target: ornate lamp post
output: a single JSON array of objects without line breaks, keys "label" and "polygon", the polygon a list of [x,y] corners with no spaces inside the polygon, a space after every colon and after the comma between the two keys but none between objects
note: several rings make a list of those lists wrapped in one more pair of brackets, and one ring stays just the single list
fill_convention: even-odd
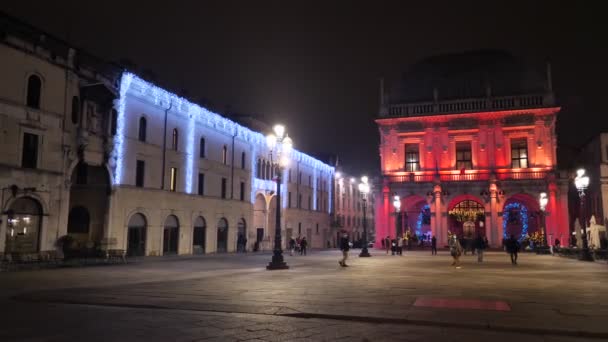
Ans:
[{"label": "ornate lamp post", "polygon": [[399,234],[400,229],[399,222],[399,214],[401,206],[400,196],[399,195],[395,195],[393,199],[393,205],[395,209],[395,219],[396,225],[395,223],[396,233],[396,238]]},{"label": "ornate lamp post", "polygon": [[539,196],[539,202],[541,213],[541,227],[543,236],[543,240],[542,243],[543,247],[547,246],[547,237],[546,232],[547,234],[546,225],[546,214],[545,210],[548,203],[548,198],[546,193],[542,192]]},{"label": "ornate lamp post", "polygon": [[368,178],[364,175],[361,179],[361,183],[358,186],[358,188],[363,197],[362,199],[363,203],[363,247],[358,257],[369,257],[371,256],[368,251],[368,238],[367,231],[366,212],[367,194],[369,193],[370,189],[368,182]]},{"label": "ornate lamp post", "polygon": [[582,249],[579,258],[585,261],[592,261],[594,260],[589,250],[586,231],[586,220],[584,217],[584,210],[585,190],[587,189],[590,180],[588,176],[585,176],[585,169],[579,169],[575,178],[574,182],[576,187],[578,191],[580,202],[580,207],[579,220],[581,224],[582,236]]},{"label": "ornate lamp post", "polygon": [[281,187],[283,170],[287,166],[292,147],[292,140],[285,133],[285,127],[281,125],[275,125],[273,129],[275,134],[271,134],[267,136],[267,143],[270,150],[270,158],[273,169],[278,171],[275,177],[277,186],[276,201],[277,206],[276,211],[275,232],[275,236],[273,254],[271,262],[266,266],[267,270],[289,269],[289,267],[285,262],[282,255],[281,238]]}]

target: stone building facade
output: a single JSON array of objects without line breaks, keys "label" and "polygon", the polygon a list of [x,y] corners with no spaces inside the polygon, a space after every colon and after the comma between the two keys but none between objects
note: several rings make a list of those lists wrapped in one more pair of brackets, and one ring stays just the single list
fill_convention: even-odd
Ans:
[{"label": "stone building facade", "polygon": [[335,175],[334,186],[334,214],[332,222],[333,230],[331,245],[336,245],[340,238],[339,234],[344,231],[349,233],[350,239],[356,242],[362,240],[364,235],[364,216],[363,212],[365,209],[365,220],[367,227],[368,237],[368,241],[373,241],[375,236],[374,231],[374,226],[375,222],[374,215],[374,192],[373,181],[369,181],[370,187],[370,191],[366,198],[360,191],[358,187],[361,181],[361,177],[355,177],[345,172],[342,168],[338,168]]},{"label": "stone building facade", "polygon": [[[0,165],[2,223],[0,227],[0,253],[34,253],[57,249],[57,240],[66,235],[71,235],[77,248],[125,249],[129,255],[158,255],[227,252],[235,252],[239,235],[247,239],[247,249],[271,249],[275,228],[273,216],[276,211],[276,184],[264,136],[178,96],[114,65],[103,62],[13,18],[1,16],[0,69],[3,76],[0,86],[0,144],[5,156]],[[334,168],[295,149],[283,176],[282,197],[282,219],[283,237],[293,235],[307,236],[312,247],[322,247],[329,236]]]},{"label": "stone building facade", "polygon": [[[590,179],[589,187],[586,192],[584,209],[587,221],[594,215],[598,224],[607,224],[606,219],[608,212],[608,132],[602,132],[591,139],[583,145],[577,159],[578,165],[584,168]],[[570,207],[573,218],[578,218],[580,212],[579,207],[580,203],[577,195],[571,196]],[[573,175],[576,170],[572,170]],[[580,235],[580,231],[575,233]],[[575,191],[574,186],[572,190]]]},{"label": "stone building facade", "polygon": [[[431,57],[413,66],[389,92],[381,91],[381,104],[377,121],[381,139],[379,148],[382,175],[381,192],[376,199],[376,229],[379,236],[394,236],[408,230],[418,235],[436,235],[439,245],[445,245],[449,233],[471,237],[484,234],[493,246],[500,246],[504,237],[515,235],[521,239],[541,230],[542,215],[545,215],[548,240],[568,237],[567,181],[556,174],[556,142],[555,123],[560,109],[552,94],[550,67],[544,76],[509,54],[498,51],[481,51],[462,54]],[[544,214],[540,211],[538,198],[542,191],[549,195],[549,203]],[[401,210],[397,213],[392,205],[394,195],[401,198]]]}]

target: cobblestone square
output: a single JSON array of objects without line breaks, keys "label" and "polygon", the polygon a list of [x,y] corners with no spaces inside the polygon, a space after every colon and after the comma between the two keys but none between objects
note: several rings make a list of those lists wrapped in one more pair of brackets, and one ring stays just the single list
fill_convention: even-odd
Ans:
[{"label": "cobblestone square", "polygon": [[[511,266],[506,253],[488,252],[483,263],[477,263],[477,257],[466,256],[461,269],[450,267],[451,259],[445,250],[436,257],[425,251],[406,252],[403,256],[392,256],[374,249],[372,258],[358,258],[353,250],[348,268],[338,267],[338,251],[315,251],[304,257],[285,257],[292,268],[284,271],[265,271],[270,254],[215,255],[195,257],[149,258],[124,265],[11,272],[0,273],[0,286],[3,315],[0,325],[0,340],[5,341],[58,341],[77,340],[98,341],[425,341],[478,341],[491,339],[495,341],[567,341],[600,340],[608,338],[608,304],[606,263],[588,263],[552,256],[522,254],[518,266]],[[484,303],[501,302],[500,310]],[[417,302],[442,305],[413,305]]]}]

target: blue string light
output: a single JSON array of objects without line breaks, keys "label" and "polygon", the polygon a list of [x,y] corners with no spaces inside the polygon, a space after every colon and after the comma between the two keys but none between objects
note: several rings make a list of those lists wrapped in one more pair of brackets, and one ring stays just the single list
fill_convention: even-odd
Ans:
[{"label": "blue string light", "polygon": [[510,209],[518,209],[519,211],[520,221],[522,225],[522,231],[520,236],[518,240],[522,241],[528,233],[528,211],[526,207],[522,204],[517,202],[512,202],[505,206],[503,210],[503,238],[508,239],[509,237],[507,231],[507,225]]},{"label": "blue string light", "polygon": [[424,217],[425,214],[427,210],[430,210],[430,206],[427,204],[423,206],[418,216],[416,224],[416,235],[418,236],[422,235],[422,224]]}]

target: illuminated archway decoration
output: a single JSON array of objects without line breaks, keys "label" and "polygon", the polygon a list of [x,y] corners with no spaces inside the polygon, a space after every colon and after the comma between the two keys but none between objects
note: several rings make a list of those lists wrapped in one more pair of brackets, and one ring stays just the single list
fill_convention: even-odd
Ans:
[{"label": "illuminated archway decoration", "polygon": [[522,231],[520,236],[518,240],[522,241],[528,232],[528,212],[527,208],[523,204],[516,202],[512,202],[505,206],[503,210],[503,238],[508,239],[507,229],[507,225],[509,213],[511,209],[518,209],[519,211],[520,221],[522,225]]},{"label": "illuminated archway decoration", "polygon": [[422,226],[425,213],[428,210],[430,210],[430,206],[427,204],[423,206],[418,216],[416,223],[416,235],[418,236],[422,235]]}]

